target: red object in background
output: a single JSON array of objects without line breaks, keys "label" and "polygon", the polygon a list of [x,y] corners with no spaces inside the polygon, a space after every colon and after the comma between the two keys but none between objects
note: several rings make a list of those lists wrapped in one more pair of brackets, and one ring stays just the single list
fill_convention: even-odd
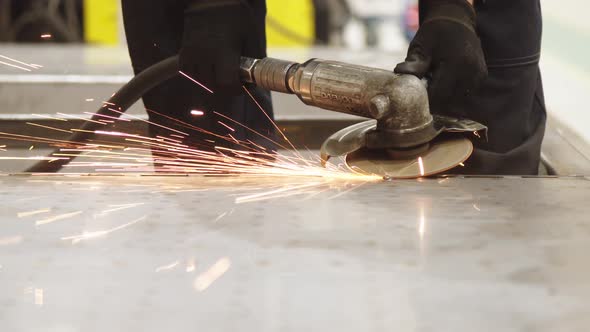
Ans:
[{"label": "red object in background", "polygon": [[419,27],[419,10],[418,5],[416,1],[411,1],[406,7],[403,18],[405,34],[409,41],[414,37]]}]

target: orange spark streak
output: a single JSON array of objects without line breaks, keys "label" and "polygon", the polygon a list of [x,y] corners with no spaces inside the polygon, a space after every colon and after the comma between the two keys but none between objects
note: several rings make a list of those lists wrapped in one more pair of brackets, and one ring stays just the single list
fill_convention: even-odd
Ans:
[{"label": "orange spark streak", "polygon": [[64,130],[57,128],[51,127],[29,122],[26,122],[26,124],[35,126],[47,129],[51,129],[52,130],[63,132],[72,134],[73,132],[68,130]]},{"label": "orange spark streak", "polygon": [[[51,157],[37,156],[33,157],[0,157],[0,160],[27,160],[46,161],[51,160],[56,158]],[[70,158],[57,158],[61,160],[66,160]]]},{"label": "orange spark streak", "polygon": [[296,155],[302,159],[304,159],[303,157],[283,132],[268,114],[260,104],[254,97],[248,89],[244,86],[242,86],[243,89],[249,96],[252,99],[259,109],[265,116],[279,133],[280,133],[283,138],[289,145],[293,150],[295,155]]},{"label": "orange spark streak", "polygon": [[31,72],[31,69],[26,68],[16,65],[1,61],[0,60],[0,64],[15,68],[19,69],[24,71]]},{"label": "orange spark streak", "polygon": [[[93,116],[102,117],[113,120],[119,120],[123,121],[130,122],[131,120],[120,117],[119,118],[102,114],[89,112],[84,112],[82,113],[87,114]],[[105,120],[100,120],[103,121]]]},{"label": "orange spark streak", "polygon": [[96,121],[91,119],[87,119],[82,117],[79,117],[74,115],[62,113],[56,113],[59,115],[63,116],[77,119],[81,120],[95,123],[105,125],[107,124],[99,121]]},{"label": "orange spark streak", "polygon": [[212,94],[214,94],[214,92],[203,84],[199,82],[190,76],[185,73],[181,71],[179,71],[179,73],[195,83],[207,91]]},{"label": "orange spark streak", "polygon": [[191,110],[191,115],[198,116],[203,116],[205,113],[203,111],[199,110]]},{"label": "orange spark streak", "polygon": [[6,60],[11,61],[18,64],[35,69],[37,69],[37,67],[43,67],[41,66],[32,64],[28,64],[24,62],[2,55],[0,55],[0,58],[2,58]]},{"label": "orange spark streak", "polygon": [[[252,129],[225,115],[214,111],[214,115],[215,114],[235,123],[236,124],[246,129],[271,142],[281,148],[286,150],[288,149],[279,143],[256,131]],[[264,150],[266,149],[258,145],[258,147],[262,149],[260,150]],[[257,145],[250,141],[249,142],[255,145]]]},{"label": "orange spark streak", "polygon": [[63,119],[49,116],[50,115],[38,114],[31,114],[34,116],[48,119],[62,121],[67,122],[67,119]]},{"label": "orange spark streak", "polygon": [[233,132],[235,132],[235,129],[234,129],[230,127],[226,124],[221,121],[218,121],[218,123],[225,127],[229,130]]},{"label": "orange spark streak", "polygon": [[[183,135],[188,136],[189,134],[175,129],[158,124],[157,123],[142,119],[142,118],[137,117],[130,114],[127,114],[127,116],[146,123],[157,126],[164,129],[178,133]],[[122,115],[124,114],[124,112],[118,111],[116,111],[112,109],[109,109],[112,111],[118,113]]]}]

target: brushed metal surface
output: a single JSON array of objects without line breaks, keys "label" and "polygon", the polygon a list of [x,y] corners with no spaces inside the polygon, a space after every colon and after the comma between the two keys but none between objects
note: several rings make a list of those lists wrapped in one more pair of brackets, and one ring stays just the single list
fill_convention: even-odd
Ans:
[{"label": "brushed metal surface", "polygon": [[0,176],[0,326],[5,331],[295,331],[587,331],[590,324],[590,222],[587,201],[590,184],[587,178],[458,178],[370,183],[325,182],[319,179],[284,179],[113,176],[58,176],[48,177]]}]

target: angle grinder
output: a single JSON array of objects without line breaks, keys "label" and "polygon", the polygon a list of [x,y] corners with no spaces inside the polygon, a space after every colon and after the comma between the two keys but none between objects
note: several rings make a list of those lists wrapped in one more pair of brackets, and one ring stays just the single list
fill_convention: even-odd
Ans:
[{"label": "angle grinder", "polygon": [[[485,133],[486,127],[473,121],[430,114],[426,84],[413,75],[398,75],[390,71],[333,61],[312,59],[304,63],[299,63],[272,58],[256,59],[242,57],[240,74],[243,82],[254,84],[272,91],[296,95],[306,104],[324,109],[372,119],[338,131],[326,140],[321,148],[321,157],[324,164],[332,157],[345,157],[348,166],[356,171],[396,178],[413,178],[441,173],[459,165],[471,155],[473,148],[471,141],[463,135],[449,135],[445,133]],[[152,88],[178,74],[178,57],[174,56],[158,63],[138,74],[107,101],[85,125],[70,138],[69,142],[83,142],[89,140],[99,128],[96,121],[106,114],[112,118],[117,118]],[[27,172],[56,172],[74,158],[68,160],[42,161],[29,168]],[[113,113],[113,105],[118,111]]]},{"label": "angle grinder", "polygon": [[473,121],[430,114],[426,83],[413,75],[399,75],[390,71],[333,61],[313,59],[301,64],[272,58],[261,59],[241,58],[241,75],[244,82],[256,84],[272,91],[294,94],[305,104],[329,110],[373,119],[353,125],[334,134],[325,141],[321,148],[321,156],[324,163],[332,157],[344,156],[348,166],[357,171],[395,178],[414,178],[442,173],[459,165],[468,159],[473,151],[473,143],[463,135],[450,135],[445,133],[475,133],[480,136],[485,135],[486,127]]}]

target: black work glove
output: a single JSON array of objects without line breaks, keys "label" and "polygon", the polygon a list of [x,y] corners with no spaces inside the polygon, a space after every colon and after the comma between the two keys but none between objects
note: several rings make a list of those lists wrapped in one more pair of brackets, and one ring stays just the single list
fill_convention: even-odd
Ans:
[{"label": "black work glove", "polygon": [[415,37],[410,44],[406,61],[397,65],[394,71],[399,74],[412,74],[420,78],[427,76],[431,79],[428,89],[431,111],[435,113],[447,113],[454,102],[471,93],[487,76],[487,68],[480,40],[476,32],[476,16],[474,8],[465,0],[421,0],[421,25]]},{"label": "black work glove", "polygon": [[242,84],[239,77],[240,59],[249,34],[253,31],[253,22],[251,8],[240,0],[197,0],[190,1],[186,8],[185,15],[183,43],[180,53],[180,70],[211,89],[217,95],[238,95],[242,90]]}]

